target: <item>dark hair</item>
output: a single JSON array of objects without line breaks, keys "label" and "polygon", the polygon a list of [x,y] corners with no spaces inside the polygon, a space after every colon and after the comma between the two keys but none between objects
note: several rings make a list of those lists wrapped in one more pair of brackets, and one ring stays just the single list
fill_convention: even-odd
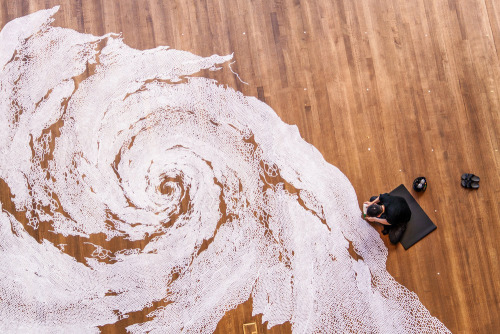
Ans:
[{"label": "dark hair", "polygon": [[383,212],[382,206],[375,204],[371,204],[373,205],[368,206],[367,211],[367,216],[373,217],[377,217],[379,215]]}]

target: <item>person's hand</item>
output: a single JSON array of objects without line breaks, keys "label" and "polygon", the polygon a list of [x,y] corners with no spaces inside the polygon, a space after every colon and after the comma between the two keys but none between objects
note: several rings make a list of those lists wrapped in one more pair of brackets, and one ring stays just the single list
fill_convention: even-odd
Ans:
[{"label": "person's hand", "polygon": [[376,218],[375,217],[371,217],[367,216],[365,219],[370,222],[375,222],[376,220]]}]

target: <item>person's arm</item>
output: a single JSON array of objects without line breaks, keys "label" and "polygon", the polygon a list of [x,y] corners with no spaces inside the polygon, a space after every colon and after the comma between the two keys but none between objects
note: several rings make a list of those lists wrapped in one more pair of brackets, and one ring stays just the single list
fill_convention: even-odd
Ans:
[{"label": "person's arm", "polygon": [[368,206],[372,205],[373,204],[379,203],[380,201],[380,196],[378,197],[371,202],[369,201],[364,202],[363,204],[368,204]]},{"label": "person's arm", "polygon": [[366,221],[367,220],[371,222],[375,222],[385,225],[392,225],[385,219],[374,217],[366,217]]}]

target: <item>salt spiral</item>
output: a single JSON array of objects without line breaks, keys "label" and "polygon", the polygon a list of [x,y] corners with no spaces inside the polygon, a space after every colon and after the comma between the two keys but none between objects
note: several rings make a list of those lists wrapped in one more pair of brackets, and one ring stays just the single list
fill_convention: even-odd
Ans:
[{"label": "salt spiral", "polygon": [[[424,308],[415,295],[396,282],[385,270],[387,251],[376,232],[361,219],[355,193],[346,177],[335,167],[326,163],[319,152],[301,138],[296,127],[284,124],[268,105],[204,78],[190,76],[204,69],[216,70],[232,56],[201,57],[164,47],[141,51],[127,47],[118,35],[94,36],[51,26],[56,7],[10,21],[0,33],[0,153],[0,187],[12,195],[3,200],[0,221],[0,325],[2,332],[34,331],[39,332],[98,332],[100,327],[120,321],[137,312],[148,310],[148,320],[126,327],[131,333],[211,333],[224,313],[253,296],[253,313],[261,313],[270,327],[289,321],[296,333],[352,332],[381,333],[449,332],[445,327]],[[363,259],[352,259],[348,251],[350,244]]]}]

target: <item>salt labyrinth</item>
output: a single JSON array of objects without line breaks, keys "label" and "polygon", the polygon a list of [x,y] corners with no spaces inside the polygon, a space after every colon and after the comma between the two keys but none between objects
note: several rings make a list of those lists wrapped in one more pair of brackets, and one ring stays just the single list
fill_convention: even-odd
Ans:
[{"label": "salt labyrinth", "polygon": [[[294,333],[432,333],[449,331],[423,307],[416,295],[397,283],[386,271],[387,250],[376,231],[360,218],[356,195],[346,176],[324,160],[320,152],[301,138],[296,126],[285,124],[268,105],[205,78],[190,76],[204,69],[216,70],[233,56],[200,57],[190,53],[163,47],[142,51],[130,48],[115,34],[96,36],[51,26],[56,7],[10,21],[0,33],[0,192],[5,193],[0,218],[0,332],[99,332],[99,326],[111,324],[147,309],[147,321],[126,327],[132,333],[212,333],[225,312],[252,297],[254,314],[262,314],[269,327],[289,321]],[[362,259],[354,260],[348,252],[350,242]]]}]

